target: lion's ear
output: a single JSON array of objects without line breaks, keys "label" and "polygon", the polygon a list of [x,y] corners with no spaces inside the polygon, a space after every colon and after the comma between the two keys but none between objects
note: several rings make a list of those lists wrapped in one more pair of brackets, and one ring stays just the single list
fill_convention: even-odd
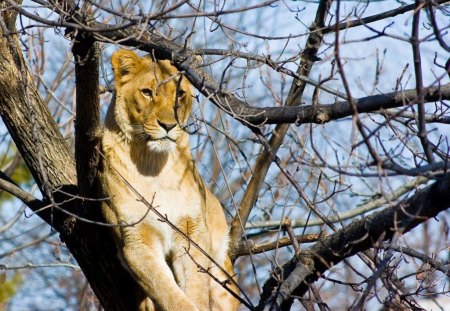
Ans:
[{"label": "lion's ear", "polygon": [[124,83],[130,78],[129,75],[135,72],[141,62],[140,58],[135,52],[128,50],[119,50],[112,55],[111,61],[113,69],[116,82]]}]

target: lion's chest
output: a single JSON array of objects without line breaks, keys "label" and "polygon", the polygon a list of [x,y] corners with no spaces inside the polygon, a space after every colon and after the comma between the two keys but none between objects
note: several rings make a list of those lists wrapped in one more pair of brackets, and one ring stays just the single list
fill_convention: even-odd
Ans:
[{"label": "lion's chest", "polygon": [[[173,169],[167,172],[163,170],[158,176],[145,176],[134,170],[133,167],[122,167],[118,173],[127,181],[120,184],[121,177],[110,180],[109,185],[116,187],[118,195],[111,199],[119,219],[129,224],[137,224],[132,227],[139,227],[144,229],[139,231],[143,236],[144,239],[160,238],[165,253],[169,253],[178,234],[172,229],[168,222],[178,227],[183,220],[190,219],[198,221],[202,221],[202,205],[204,205],[204,198],[201,193],[198,186],[193,182],[193,178],[186,172],[183,174],[178,171]],[[130,232],[135,230],[124,230]]]},{"label": "lion's chest", "polygon": [[[164,177],[155,177],[135,176],[131,178],[130,186],[134,188],[137,192],[133,191],[132,195],[140,209],[146,210],[149,204],[155,208],[160,213],[166,216],[170,220],[175,221],[179,218],[200,213],[200,206],[201,202],[200,194],[186,181]],[[158,218],[156,213],[153,212],[148,214],[155,217],[145,217],[151,219]],[[140,196],[144,198],[143,202],[139,202]]]}]

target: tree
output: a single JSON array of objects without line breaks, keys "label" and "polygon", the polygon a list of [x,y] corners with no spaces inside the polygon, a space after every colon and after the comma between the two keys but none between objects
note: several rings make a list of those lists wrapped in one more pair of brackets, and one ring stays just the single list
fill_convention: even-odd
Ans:
[{"label": "tree", "polygon": [[[143,294],[117,259],[114,244],[101,218],[95,193],[96,172],[101,156],[97,148],[101,131],[101,107],[111,96],[105,95],[113,88],[108,78],[107,63],[111,50],[120,46],[147,52],[160,59],[169,59],[189,80],[200,94],[192,123],[194,150],[205,178],[209,181],[230,214],[230,252],[241,280],[243,308],[266,310],[289,310],[296,299],[308,310],[345,307],[336,295],[346,292],[345,306],[355,311],[379,302],[389,308],[421,309],[416,299],[426,296],[437,297],[448,292],[448,262],[443,257],[448,251],[447,216],[439,214],[450,207],[449,143],[448,138],[450,86],[448,52],[448,6],[444,0],[420,1],[388,10],[382,4],[321,1],[317,4],[277,0],[239,4],[228,2],[155,1],[148,7],[138,1],[21,1],[5,0],[0,5],[0,113],[5,125],[42,195],[42,200],[24,190],[5,172],[0,175],[0,188],[14,195],[58,233],[83,272],[100,303],[107,310],[133,310],[136,296]],[[70,58],[61,61],[53,54],[62,35]],[[75,85],[75,109],[66,106],[72,96],[67,86]],[[52,66],[59,69],[48,78]],[[258,285],[264,277],[264,287]]]}]

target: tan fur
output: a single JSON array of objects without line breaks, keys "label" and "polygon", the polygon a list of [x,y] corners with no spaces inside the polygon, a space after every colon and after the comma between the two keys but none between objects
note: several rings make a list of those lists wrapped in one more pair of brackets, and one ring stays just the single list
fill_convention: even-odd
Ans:
[{"label": "tan fur", "polygon": [[[102,204],[102,211],[107,221],[112,224],[131,224],[137,222],[144,216],[148,209],[124,182],[123,178],[160,212],[198,244],[232,276],[235,272],[227,255],[228,241],[228,229],[221,205],[204,184],[197,171],[190,152],[188,134],[181,128],[186,124],[192,105],[192,87],[184,77],[179,84],[180,74],[168,61],[154,61],[149,57],[141,58],[131,51],[122,50],[115,53],[112,58],[116,87],[115,99],[108,110],[102,144],[102,151],[105,157],[100,174],[101,195],[110,198]],[[206,274],[199,272],[198,265],[210,270],[223,282],[227,278],[217,267],[186,240],[150,211],[142,221],[132,226],[116,226],[113,230],[123,262],[144,291],[147,297],[137,302],[140,310],[161,310],[174,311],[197,310],[236,310],[239,304],[235,298]],[[178,108],[175,109],[176,94],[178,94]],[[234,286],[230,286],[234,292],[238,292]]]}]

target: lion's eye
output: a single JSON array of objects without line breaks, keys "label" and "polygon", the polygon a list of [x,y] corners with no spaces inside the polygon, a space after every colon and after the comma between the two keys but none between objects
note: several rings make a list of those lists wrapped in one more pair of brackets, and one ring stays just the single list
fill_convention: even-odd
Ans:
[{"label": "lion's eye", "polygon": [[178,98],[182,98],[184,97],[186,92],[183,90],[179,89],[177,92],[177,96]]},{"label": "lion's eye", "polygon": [[146,89],[142,89],[141,92],[144,96],[148,97],[152,97],[153,93],[151,89],[145,88]]}]

